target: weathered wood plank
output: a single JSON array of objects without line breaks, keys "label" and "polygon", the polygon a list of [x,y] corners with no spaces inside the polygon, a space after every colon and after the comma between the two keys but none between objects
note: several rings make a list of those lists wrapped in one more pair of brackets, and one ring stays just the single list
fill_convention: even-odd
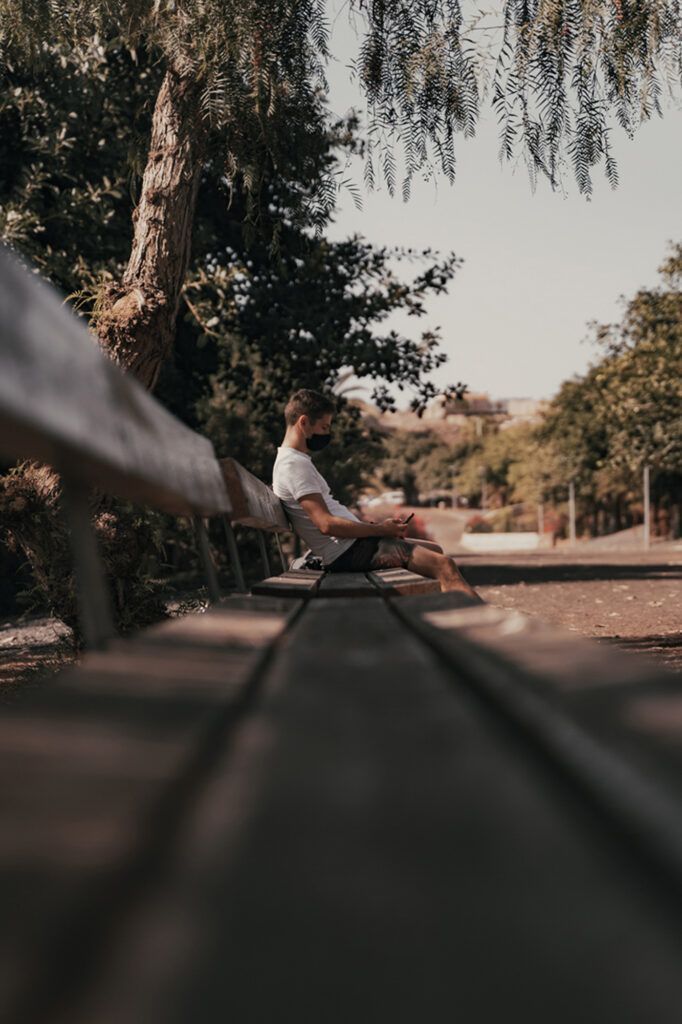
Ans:
[{"label": "weathered wood plank", "polygon": [[75,670],[65,670],[60,677],[60,686],[72,692],[95,687],[110,693],[153,697],[162,702],[183,696],[193,699],[224,701],[226,693],[243,685],[244,672],[256,669],[259,656],[266,654],[287,623],[300,609],[300,603],[264,597],[229,597],[200,614],[182,616],[151,627],[130,638],[110,641],[105,651],[86,653]]},{"label": "weathered wood plank", "polygon": [[252,594],[257,595],[263,595],[287,597],[311,597],[316,593],[323,575],[322,573],[303,573],[290,570],[277,576],[273,576],[258,582],[252,588]]},{"label": "weathered wood plank", "polygon": [[295,604],[254,601],[249,607],[221,607],[153,628],[129,643],[117,642],[107,654],[96,651],[6,712],[0,720],[0,882],[0,1018],[7,1023],[52,1017],[61,997],[97,953],[105,924],[116,914],[121,894],[145,883],[156,857],[163,854],[178,820],[209,767],[214,744],[227,733],[245,707],[268,650],[298,609]]},{"label": "weathered wood plank", "polygon": [[278,1020],[285,1006],[287,1019],[342,1024],[355,1020],[426,1021],[496,1021],[508,1018],[556,1024],[611,1022],[678,1024],[682,993],[680,923],[639,874],[634,863],[603,838],[598,820],[582,814],[565,789],[445,671],[378,597],[368,601],[317,600],[309,604],[267,674],[261,702],[241,724],[190,817],[169,865],[120,931],[115,952],[98,977],[73,1024],[185,1024],[190,1020]]},{"label": "weathered wood plank", "polygon": [[400,568],[369,573],[368,578],[385,596],[415,594],[426,594],[440,592],[440,587],[437,581]]},{"label": "weathered wood plank", "polygon": [[321,578],[325,571],[319,570],[298,569],[288,568],[282,571],[284,574],[297,576],[302,578],[306,577],[311,578]]},{"label": "weathered wood plank", "polygon": [[377,590],[370,582],[364,573],[349,573],[327,573],[322,580],[316,596],[325,598],[334,597],[377,597]]},{"label": "weathered wood plank", "polygon": [[270,488],[232,458],[224,458],[219,462],[232,508],[230,519],[235,522],[262,530],[279,531],[290,531],[290,527],[281,502]]},{"label": "weathered wood plank", "polygon": [[634,657],[514,611],[485,605],[466,606],[466,600],[450,594],[416,600],[408,597],[394,606],[396,614],[449,661],[456,673],[467,673],[476,689],[485,694],[553,758],[613,822],[668,878],[668,882],[682,898],[682,717],[682,688],[679,678],[659,668],[643,656]]},{"label": "weathered wood plank", "polygon": [[4,246],[0,246],[0,450],[7,458],[30,458],[45,462],[59,471],[67,471],[73,480],[175,514],[189,515],[194,512],[209,515],[230,510],[223,478],[210,441],[187,428],[130,377],[105,356],[83,322],[70,312],[55,289],[23,268]]}]

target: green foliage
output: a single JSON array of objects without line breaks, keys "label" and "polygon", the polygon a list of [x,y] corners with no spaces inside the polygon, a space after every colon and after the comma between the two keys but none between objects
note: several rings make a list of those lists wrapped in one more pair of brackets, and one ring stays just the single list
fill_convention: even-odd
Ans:
[{"label": "green foliage", "polygon": [[591,169],[603,159],[606,177],[613,188],[618,182],[617,166],[611,148],[609,114],[631,138],[638,126],[655,112],[662,117],[661,100],[663,83],[672,92],[681,79],[682,18],[677,0],[642,0],[638,4],[607,0],[587,3],[571,0],[505,0],[500,11],[479,11],[465,23],[465,5],[456,0],[384,0],[381,4],[357,0],[350,5],[364,16],[362,41],[355,69],[369,104],[366,182],[373,185],[379,164],[391,193],[397,185],[392,143],[401,142],[404,160],[403,196],[407,199],[414,171],[428,167],[431,155],[449,181],[455,178],[454,135],[472,138],[491,75],[492,106],[500,127],[500,159],[516,160],[519,153],[525,158],[533,188],[539,173],[556,188],[563,168],[570,162],[581,194],[592,194]]},{"label": "green foliage", "polygon": [[461,447],[462,457],[456,483],[458,492],[474,505],[480,503],[484,487],[487,506],[501,506],[518,502],[538,503],[552,498],[556,490],[565,487],[566,481],[555,450],[550,443],[541,439],[536,428],[530,424],[521,424],[500,429],[493,423],[480,439],[471,439]]},{"label": "green foliage", "polygon": [[[365,181],[371,188],[380,174],[392,193],[398,184],[397,149],[403,157],[402,194],[407,199],[414,173],[432,174],[436,166],[452,182],[456,173],[454,135],[472,138],[492,73],[492,105],[500,126],[500,156],[512,160],[521,149],[533,183],[540,173],[556,187],[561,168],[570,160],[581,193],[592,194],[591,169],[603,159],[608,181],[615,187],[618,175],[609,140],[611,114],[629,136],[655,112],[660,116],[663,85],[672,93],[680,84],[682,25],[678,0],[641,0],[636,4],[618,0],[505,0],[501,13],[477,11],[466,23],[461,0],[350,0],[344,7],[359,33],[359,46],[352,68],[366,100]],[[294,142],[304,149],[316,95],[327,93],[328,29],[325,0],[54,0],[0,0],[0,62],[17,50],[36,63],[44,56],[47,38],[79,54],[94,38],[136,50],[147,46],[161,64],[201,85],[196,114],[221,140],[222,171],[231,182],[241,173],[249,197],[258,196],[268,168],[281,166]],[[325,214],[333,205],[334,180],[320,178],[308,200]],[[255,220],[260,203],[249,200],[249,217]]]},{"label": "green foliage", "polygon": [[626,305],[622,320],[618,324],[592,325],[601,355],[583,376],[564,382],[539,427],[521,426],[492,433],[467,448],[456,483],[461,493],[477,504],[485,483],[489,505],[504,505],[514,502],[565,502],[568,483],[573,479],[584,527],[596,532],[603,524],[617,530],[641,514],[641,475],[645,464],[651,468],[654,505],[679,509],[673,518],[679,521],[682,504],[682,243],[671,244],[669,254],[660,267],[661,287],[640,290]]},{"label": "green foliage", "polygon": [[[51,48],[44,45],[46,39],[87,62],[92,45],[129,50],[133,56],[146,49],[153,63],[199,85],[195,121],[210,128],[213,150],[220,153],[223,177],[231,181],[240,174],[250,197],[249,220],[257,220],[261,179],[266,169],[286,161],[289,148],[298,145],[305,149],[308,136],[321,126],[316,122],[316,98],[323,89],[322,61],[326,55],[326,32],[323,0],[267,0],[182,0],[50,0],[44,4],[26,0],[0,0],[0,62],[13,63],[17,55],[37,68],[51,61]],[[314,196],[305,197],[309,204],[330,204],[329,183],[317,180]]]},{"label": "green foliage", "polygon": [[639,125],[656,113],[661,116],[662,77],[670,90],[679,84],[681,70],[682,20],[677,0],[640,0],[636,3],[607,0],[586,3],[575,0],[508,0],[504,5],[504,37],[496,70],[492,103],[501,123],[501,153],[511,159],[517,135],[521,135],[532,181],[539,171],[554,185],[563,162],[570,159],[581,194],[592,195],[590,171],[603,157],[606,175],[613,188],[618,182],[617,166],[610,147],[610,113],[631,139]]},{"label": "green foliage", "polygon": [[[395,310],[402,309],[416,319],[423,316],[426,297],[444,292],[460,261],[452,254],[375,249],[359,237],[332,244],[314,233],[321,212],[297,208],[295,196],[313,191],[317,179],[331,176],[340,152],[355,146],[356,126],[351,119],[310,140],[305,155],[292,148],[286,166],[263,182],[265,204],[254,241],[245,238],[242,227],[248,203],[243,176],[234,180],[231,199],[221,177],[221,163],[215,152],[208,163],[197,210],[193,262],[185,285],[175,356],[166,368],[157,394],[182,418],[196,428],[222,420],[247,464],[265,472],[259,453],[278,439],[281,411],[290,391],[298,385],[340,390],[349,370],[374,382],[373,400],[386,409],[394,403],[385,386],[389,381],[412,393],[412,407],[421,410],[436,392],[426,376],[444,361],[436,332],[425,330],[414,340],[380,326]],[[60,288],[73,295],[84,314],[93,315],[101,282],[120,274],[127,258],[131,236],[130,222],[160,70],[145,50],[94,46],[66,55],[63,47],[54,47],[50,65],[44,53],[39,73],[22,67],[7,68],[0,103],[0,237],[21,252]],[[417,264],[410,281],[398,276],[400,263]],[[274,252],[270,241],[277,230],[280,248]]]},{"label": "green foliage", "polygon": [[[227,396],[242,408],[255,402],[275,409],[277,416],[292,387],[319,387],[329,390],[341,387],[350,368],[359,377],[375,381],[372,399],[381,409],[393,408],[394,401],[386,386],[387,381],[412,391],[411,408],[421,411],[437,392],[426,376],[445,361],[435,331],[424,331],[417,341],[391,330],[381,333],[380,326],[394,310],[403,309],[416,318],[424,313],[423,300],[429,294],[444,291],[459,262],[452,253],[441,260],[435,253],[409,254],[395,250],[375,249],[359,237],[335,244],[289,229],[282,233],[283,248],[275,259],[265,246],[254,246],[243,252],[229,250],[210,255],[186,288],[192,307],[188,315],[207,327],[196,343],[215,352],[214,394]],[[399,278],[395,268],[401,259],[418,259],[430,265],[409,284]],[[265,408],[259,408],[259,416],[267,415]]]},{"label": "green foliage", "polygon": [[[393,310],[401,308],[419,316],[424,294],[444,288],[456,265],[454,256],[434,263],[410,284],[403,284],[391,266],[401,254],[385,250],[374,250],[359,237],[335,244],[287,231],[285,256],[273,261],[266,250],[248,250],[249,259],[239,265],[236,252],[229,257],[232,270],[225,280],[225,268],[213,263],[204,280],[225,283],[220,307],[210,285],[192,297],[197,317],[211,326],[212,336],[200,340],[214,353],[215,370],[210,377],[210,390],[196,399],[197,420],[222,454],[229,451],[263,477],[269,478],[275,447],[281,438],[283,408],[290,393],[298,386],[340,392],[351,369],[357,376],[375,381],[372,398],[383,410],[394,406],[386,381],[413,392],[412,408],[422,410],[437,391],[426,375],[445,360],[433,332],[424,332],[417,342],[391,330],[383,334],[377,329]],[[333,473],[339,493],[349,496],[363,486],[381,453],[380,440],[362,427],[358,411],[339,394],[340,415],[335,422],[335,461]],[[175,366],[184,358],[180,352]]]},{"label": "green foliage", "polygon": [[18,62],[5,68],[0,83],[0,237],[61,289],[92,309],[100,279],[120,275],[130,252],[131,216],[138,179],[144,165],[151,112],[161,73],[141,54],[135,60],[126,49],[104,49],[94,42],[75,55],[62,46],[52,48],[39,73]]},{"label": "green foliage", "polygon": [[682,244],[676,243],[659,270],[663,279],[662,287],[640,291],[628,302],[621,323],[593,326],[596,341],[605,353],[585,376],[566,383],[552,405],[544,433],[553,440],[579,480],[601,473],[621,478],[624,486],[639,475],[644,465],[650,465],[655,473],[682,473]]},{"label": "green foliage", "polygon": [[[339,392],[340,413],[335,422],[335,443],[321,462],[341,500],[351,501],[372,472],[383,450],[380,437],[363,426],[357,410],[341,395],[353,370],[374,382],[374,397],[384,408],[392,405],[385,385],[391,381],[411,393],[413,408],[422,408],[435,392],[426,375],[444,360],[434,332],[424,331],[414,339],[381,328],[391,311],[403,308],[417,323],[429,294],[443,292],[460,262],[452,255],[375,250],[360,237],[332,244],[314,233],[321,213],[295,206],[297,192],[313,193],[315,179],[331,174],[339,153],[356,145],[352,120],[309,142],[305,156],[293,149],[287,167],[263,183],[264,206],[254,239],[245,238],[246,185],[237,177],[229,197],[215,153],[208,162],[198,204],[192,265],[184,290],[174,355],[163,371],[156,395],[184,421],[212,438],[220,455],[232,454],[267,481],[282,432],[282,410],[290,392],[301,385]],[[160,71],[142,48],[134,56],[124,48],[67,54],[57,46],[48,72],[45,57],[39,73],[18,66],[5,69],[5,88],[0,97],[0,236],[67,293],[85,316],[96,313],[100,283],[120,275],[130,250],[131,218]],[[3,479],[7,505],[33,491],[37,544],[16,529],[35,572],[33,598],[74,622],[73,583],[66,568],[70,560],[55,501],[45,499],[31,474]],[[137,526],[153,564],[136,556],[124,566],[103,532],[102,539],[111,575],[120,579],[127,599],[119,608],[146,622],[167,568],[166,548],[179,554],[173,568],[188,571],[197,558],[184,523],[147,512]],[[133,511],[112,506],[127,531]],[[404,264],[415,268],[405,282],[398,269]],[[270,244],[279,223],[279,249]],[[131,143],[130,124],[143,141]],[[21,526],[21,513],[11,523]]]},{"label": "green foliage", "polygon": [[624,319],[616,332],[608,329],[599,331],[599,338],[607,348],[607,356],[597,367],[596,383],[604,397],[605,407],[602,416],[608,440],[608,457],[612,464],[634,476],[647,464],[656,472],[682,473],[682,287],[682,245],[678,244],[670,257],[660,269],[671,286],[649,290],[640,290],[628,304]]},{"label": "green foliage", "polygon": [[430,431],[418,432],[402,430],[395,430],[386,437],[385,444],[386,453],[379,468],[379,475],[383,484],[390,488],[400,488],[404,490],[407,504],[414,504],[418,502],[419,493],[451,486],[453,458],[452,448]]},{"label": "green foliage", "polygon": [[[31,566],[32,582],[18,597],[27,609],[41,608],[60,618],[73,630],[75,644],[81,643],[75,582],[72,570],[72,555],[61,505],[61,491],[51,470],[32,462],[22,462],[0,477],[0,520],[3,526],[3,540],[12,552],[22,551]],[[164,560],[163,542],[170,517],[135,507],[127,502],[105,497],[93,509],[93,522],[108,580],[114,619],[119,631],[125,633],[163,618],[164,608],[157,577]]]}]

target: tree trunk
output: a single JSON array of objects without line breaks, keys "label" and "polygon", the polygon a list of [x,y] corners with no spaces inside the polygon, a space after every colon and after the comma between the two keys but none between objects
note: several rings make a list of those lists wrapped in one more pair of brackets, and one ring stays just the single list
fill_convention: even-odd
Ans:
[{"label": "tree trunk", "polygon": [[[102,298],[102,310],[97,321],[97,333],[102,346],[112,358],[150,390],[154,389],[161,367],[172,351],[180,297],[190,257],[193,223],[207,135],[200,114],[198,86],[170,69],[164,77],[154,109],[150,147],[139,204],[133,214],[134,229],[131,256],[121,282],[108,287]],[[24,515],[14,531],[15,541],[30,562],[35,582],[49,610],[73,627],[79,640],[74,586],[70,570],[70,551],[59,508],[60,478],[51,467],[29,464],[6,485],[8,506],[30,504],[36,514]],[[134,526],[130,516],[106,495],[94,494],[91,509],[110,582],[117,628],[124,630],[154,622],[166,615],[159,589],[148,585],[142,559],[155,549],[153,523]]]},{"label": "tree trunk", "polygon": [[623,523],[622,500],[620,494],[615,498],[614,507],[614,528],[616,532],[620,532],[623,528]]},{"label": "tree trunk", "polygon": [[97,331],[101,344],[116,361],[151,391],[155,387],[161,367],[172,350],[181,292],[190,257],[193,224],[206,137],[199,106],[199,88],[195,81],[184,78],[171,69],[166,73],[157,98],[153,117],[150,147],[139,203],[133,214],[134,232],[131,256],[121,282],[109,288],[103,302],[104,310],[98,321]]},{"label": "tree trunk", "polygon": [[591,536],[596,538],[599,534],[599,507],[597,503],[594,503],[592,507],[591,514]]}]

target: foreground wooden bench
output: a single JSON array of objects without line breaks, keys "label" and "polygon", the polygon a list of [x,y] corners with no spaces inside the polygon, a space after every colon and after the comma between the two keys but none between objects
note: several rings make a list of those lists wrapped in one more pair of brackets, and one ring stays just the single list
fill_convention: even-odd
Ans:
[{"label": "foreground wooden bench", "polygon": [[105,652],[94,652],[13,708],[0,720],[1,832],[0,1010],[3,1020],[168,1024],[220,1019],[269,1020],[446,1020],[455,1004],[464,1020],[674,1021],[682,1003],[680,897],[680,779],[678,751],[636,708],[675,699],[674,677],[657,675],[646,664],[504,610],[469,605],[453,596],[385,598],[380,592],[364,599],[229,598],[204,613],[158,626]]},{"label": "foreground wooden bench", "polygon": [[[415,592],[405,573],[270,576],[262,593],[221,598],[204,521],[220,514],[237,563],[232,523],[281,534],[286,528],[273,495],[237,464],[219,465],[208,442],[188,432],[106,360],[50,291],[19,272],[0,255],[0,446],[6,454],[50,460],[65,477],[89,650],[79,663],[25,694],[0,717],[0,1016],[4,1024],[192,1024],[218,1020],[346,1023],[522,1020],[531,1024],[678,1024],[682,1005],[682,824],[679,681],[643,661],[564,633],[517,613],[470,603],[458,595]],[[87,487],[92,484],[194,519],[212,601],[206,612],[163,623],[124,641],[107,632],[106,600],[87,517]],[[113,438],[97,432],[98,422],[111,426]],[[87,403],[99,394],[103,412]]]}]

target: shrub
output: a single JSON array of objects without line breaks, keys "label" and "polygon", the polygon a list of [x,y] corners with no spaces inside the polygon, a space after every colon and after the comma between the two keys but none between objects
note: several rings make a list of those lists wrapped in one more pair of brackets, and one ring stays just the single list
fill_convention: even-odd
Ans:
[{"label": "shrub", "polygon": [[471,533],[489,533],[493,532],[493,527],[487,518],[479,514],[477,514],[469,518],[466,523],[464,532]]}]

